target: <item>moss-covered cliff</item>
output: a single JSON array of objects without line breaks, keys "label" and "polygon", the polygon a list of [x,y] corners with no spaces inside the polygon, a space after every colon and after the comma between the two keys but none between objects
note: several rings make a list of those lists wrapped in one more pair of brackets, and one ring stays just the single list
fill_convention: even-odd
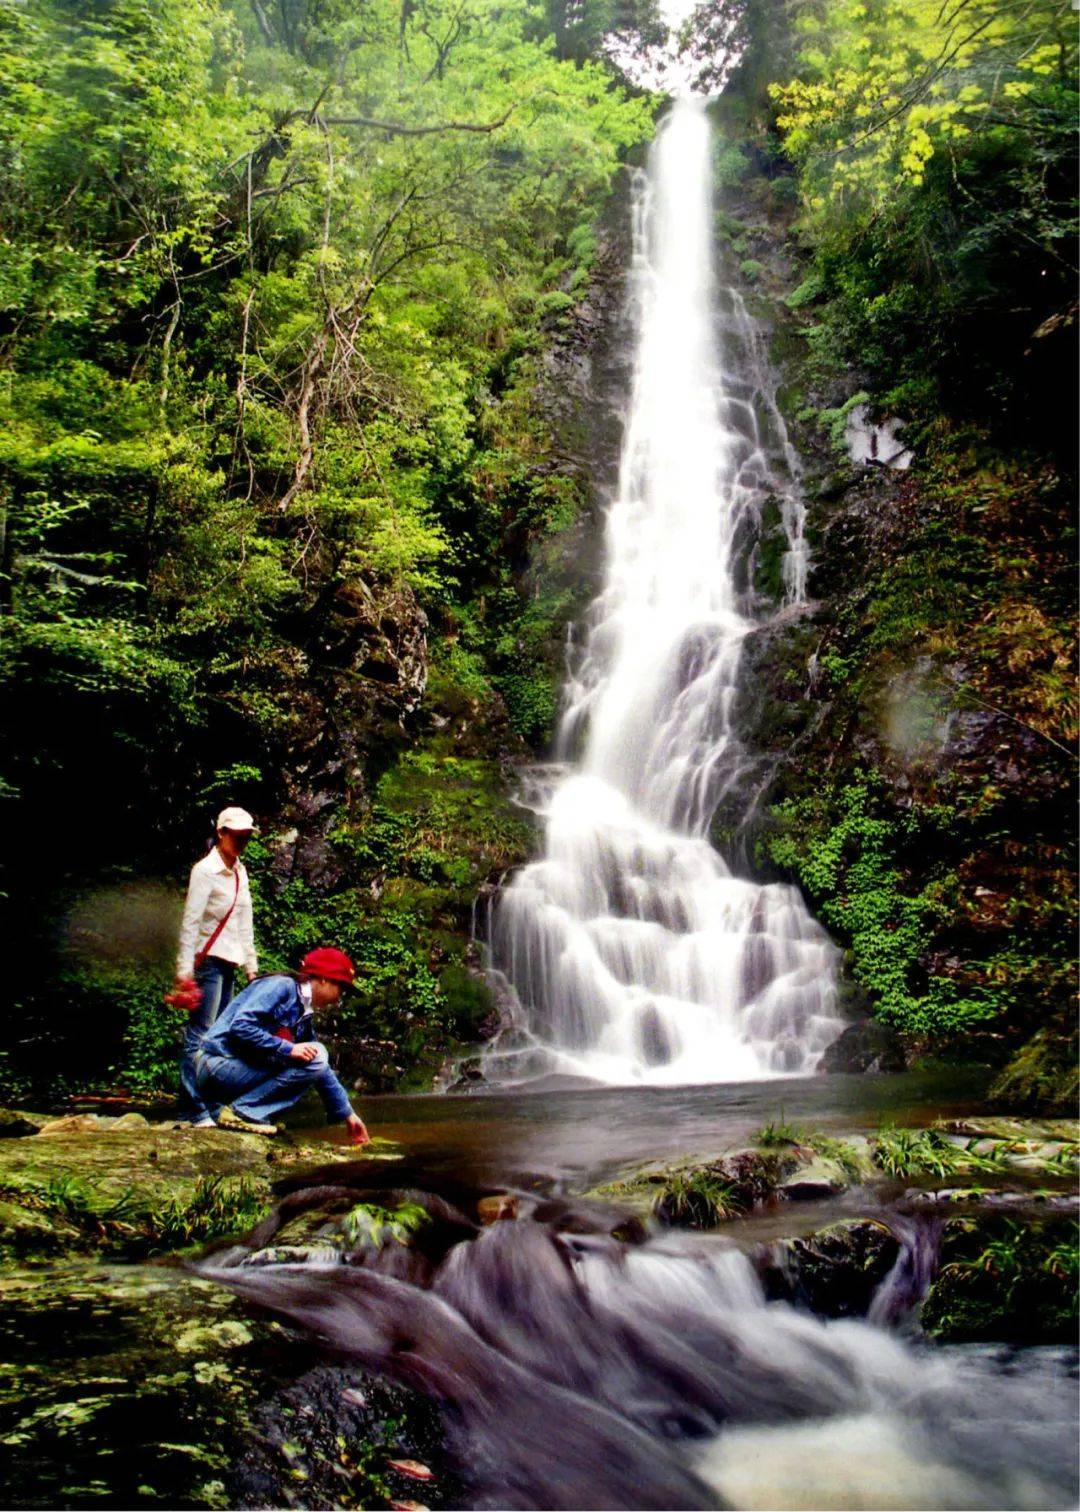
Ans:
[{"label": "moss-covered cliff", "polygon": [[[768,517],[755,562],[764,623],[748,640],[739,719],[758,764],[716,817],[715,837],[754,870],[793,879],[847,950],[847,996],[852,1016],[870,1014],[901,1037],[894,1055],[972,1057],[1005,1066],[999,1092],[1013,1104],[1072,1107],[1076,1089],[1073,1009],[1075,693],[1072,673],[1075,541],[1072,507],[1075,479],[1050,429],[1017,434],[1018,397],[1002,416],[992,391],[941,387],[941,345],[930,340],[930,318],[948,324],[942,295],[924,286],[928,326],[922,349],[910,331],[893,349],[861,350],[854,330],[840,343],[838,327],[854,297],[853,268],[886,256],[905,224],[895,205],[890,225],[870,223],[847,263],[806,209],[806,178],[782,152],[754,47],[718,109],[722,190],[717,231],[728,262],[752,288],[757,314],[770,326],[783,408],[803,461],[813,565],[806,608],[781,607],[777,569],[783,533]],[[887,420],[901,403],[912,460],[907,469],[851,460],[849,418],[859,407],[870,422]],[[1005,330],[998,349],[980,336],[980,361],[996,361],[1002,386],[1022,384],[1024,359]],[[828,1060],[834,1066],[867,1064],[866,1037],[853,1031]],[[1033,383],[1053,361],[1035,339],[1027,358]],[[900,368],[925,380],[898,393]],[[966,329],[956,317],[947,331],[962,350]],[[878,295],[879,333],[887,339],[888,309]],[[913,190],[909,217],[926,212]],[[992,278],[996,266],[988,250],[983,274]]]}]

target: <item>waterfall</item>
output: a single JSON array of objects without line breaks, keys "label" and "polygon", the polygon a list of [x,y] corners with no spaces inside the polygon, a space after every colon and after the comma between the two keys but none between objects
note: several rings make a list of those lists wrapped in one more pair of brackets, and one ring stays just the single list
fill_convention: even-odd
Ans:
[{"label": "waterfall", "polygon": [[631,283],[637,352],[616,496],[606,515],[606,585],[592,606],[564,700],[555,767],[534,783],[545,828],[544,854],[502,889],[491,928],[492,965],[513,1001],[518,1022],[489,1054],[489,1076],[508,1080],[557,1072],[611,1083],[740,1081],[810,1071],[841,1026],[834,1012],[836,950],[791,886],[758,884],[732,874],[708,840],[715,805],[747,764],[732,722],[744,638],[756,623],[746,563],[765,498],[778,497],[788,541],[783,577],[789,603],[802,601],[807,567],[798,464],[776,405],[761,336],[736,290],[717,287],[712,268],[711,140],[704,100],[677,99],[634,186],[634,252]]}]

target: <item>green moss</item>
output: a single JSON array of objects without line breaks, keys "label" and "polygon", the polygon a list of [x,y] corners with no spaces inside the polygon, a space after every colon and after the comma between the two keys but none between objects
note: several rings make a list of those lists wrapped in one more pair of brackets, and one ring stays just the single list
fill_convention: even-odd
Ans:
[{"label": "green moss", "polygon": [[779,500],[770,495],[763,508],[757,544],[753,559],[754,571],[754,587],[759,596],[774,604],[779,604],[783,596],[783,561],[788,549],[788,541],[783,527]]},{"label": "green moss", "polygon": [[1077,1323],[1078,1231],[1076,1223],[1039,1226],[1005,1220],[955,1220],[948,1225],[942,1248],[942,1266],[921,1309],[920,1318],[925,1331],[944,1341],[998,1340],[1025,1343],[1074,1343]]},{"label": "green moss", "polygon": [[1005,1068],[989,1090],[988,1096],[999,1106],[1020,1111],[1042,1111],[1072,1114],[1077,1107],[1078,1087],[1077,1038],[1075,1023],[1063,1022],[1042,1029],[1029,1040]]},{"label": "green moss", "polygon": [[827,432],[833,448],[838,451],[845,451],[847,447],[846,430],[849,417],[855,409],[870,402],[871,396],[867,391],[858,391],[836,408],[826,408],[818,411],[817,420]]},{"label": "green moss", "polygon": [[89,1180],[66,1172],[58,1172],[44,1179],[9,1178],[0,1189],[0,1197],[8,1204],[14,1247],[25,1251],[40,1249],[39,1238],[24,1215],[45,1214],[58,1218],[72,1248],[87,1247],[132,1258],[183,1248],[251,1228],[267,1210],[266,1193],[247,1178],[218,1176],[199,1178],[189,1191],[156,1201],[129,1189],[118,1196],[93,1185]]}]

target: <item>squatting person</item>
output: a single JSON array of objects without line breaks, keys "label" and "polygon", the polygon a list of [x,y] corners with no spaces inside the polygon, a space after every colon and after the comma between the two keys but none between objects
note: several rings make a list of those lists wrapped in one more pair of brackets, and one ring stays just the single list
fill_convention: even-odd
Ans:
[{"label": "squatting person", "polygon": [[190,1011],[183,1038],[180,1063],[181,1120],[197,1128],[212,1127],[217,1120],[217,1105],[207,1105],[197,1087],[193,1058],[208,1030],[231,998],[236,970],[242,966],[249,982],[257,976],[258,964],[254,942],[251,896],[247,873],[241,859],[255,825],[251,815],[240,807],[228,807],[219,814],[216,822],[217,840],[205,857],[192,867],[180,934],[176,970],[177,989],[189,988],[197,1005]]},{"label": "squatting person", "polygon": [[366,1127],[351,1106],[348,1095],[330,1065],[326,1048],[314,1038],[314,1010],[334,1006],[355,977],[354,965],[345,953],[333,947],[321,947],[306,954],[297,973],[268,974],[247,985],[222,1011],[195,1054],[198,1087],[206,1102],[222,1104],[220,1124],[270,1134],[277,1132],[272,1119],[293,1105],[311,1086],[318,1092],[331,1122],[344,1122],[352,1143],[365,1144],[370,1139]]}]

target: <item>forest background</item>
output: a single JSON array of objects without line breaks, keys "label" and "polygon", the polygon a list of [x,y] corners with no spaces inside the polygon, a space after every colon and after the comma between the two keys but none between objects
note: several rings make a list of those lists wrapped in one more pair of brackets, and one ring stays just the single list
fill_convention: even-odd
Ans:
[{"label": "forest background", "polygon": [[[0,58],[0,607],[5,705],[0,777],[8,860],[3,902],[12,1026],[1,1053],[6,1096],[55,1101],[88,1089],[168,1090],[177,1025],[162,1006],[182,879],[221,805],[240,801],[261,819],[250,854],[263,965],[286,966],[311,945],[333,940],[358,960],[361,988],[333,1030],[350,1075],[371,1089],[425,1084],[446,1052],[489,1033],[497,1017],[470,935],[475,900],[530,850],[532,828],[508,798],[516,763],[546,748],[556,710],[565,626],[587,600],[596,488],[558,398],[560,375],[618,271],[614,220],[625,169],[651,137],[663,99],[627,81],[614,59],[660,41],[655,11],[609,0],[184,0],[5,3]],[[720,43],[741,57],[717,111],[720,136],[718,234],[788,341],[791,421],[829,461],[819,489],[823,521],[851,484],[834,444],[857,401],[904,415],[920,457],[917,486],[856,568],[822,528],[821,583],[839,578],[819,644],[816,728],[828,757],[781,776],[753,863],[796,879],[845,945],[857,1005],[898,1030],[907,1057],[968,1052],[998,1063],[1036,1043],[1032,1098],[1046,1095],[1070,1057],[1073,742],[1073,395],[1076,57],[1068,4],[907,0],[718,3],[701,6],[683,39],[710,84]],[[907,760],[902,779],[859,730],[880,724],[884,672],[916,645],[936,670],[929,701],[965,697],[997,712],[966,761]],[[780,236],[796,250],[796,282],[771,290],[766,244]],[[1012,778],[995,756],[1005,720]]]}]

